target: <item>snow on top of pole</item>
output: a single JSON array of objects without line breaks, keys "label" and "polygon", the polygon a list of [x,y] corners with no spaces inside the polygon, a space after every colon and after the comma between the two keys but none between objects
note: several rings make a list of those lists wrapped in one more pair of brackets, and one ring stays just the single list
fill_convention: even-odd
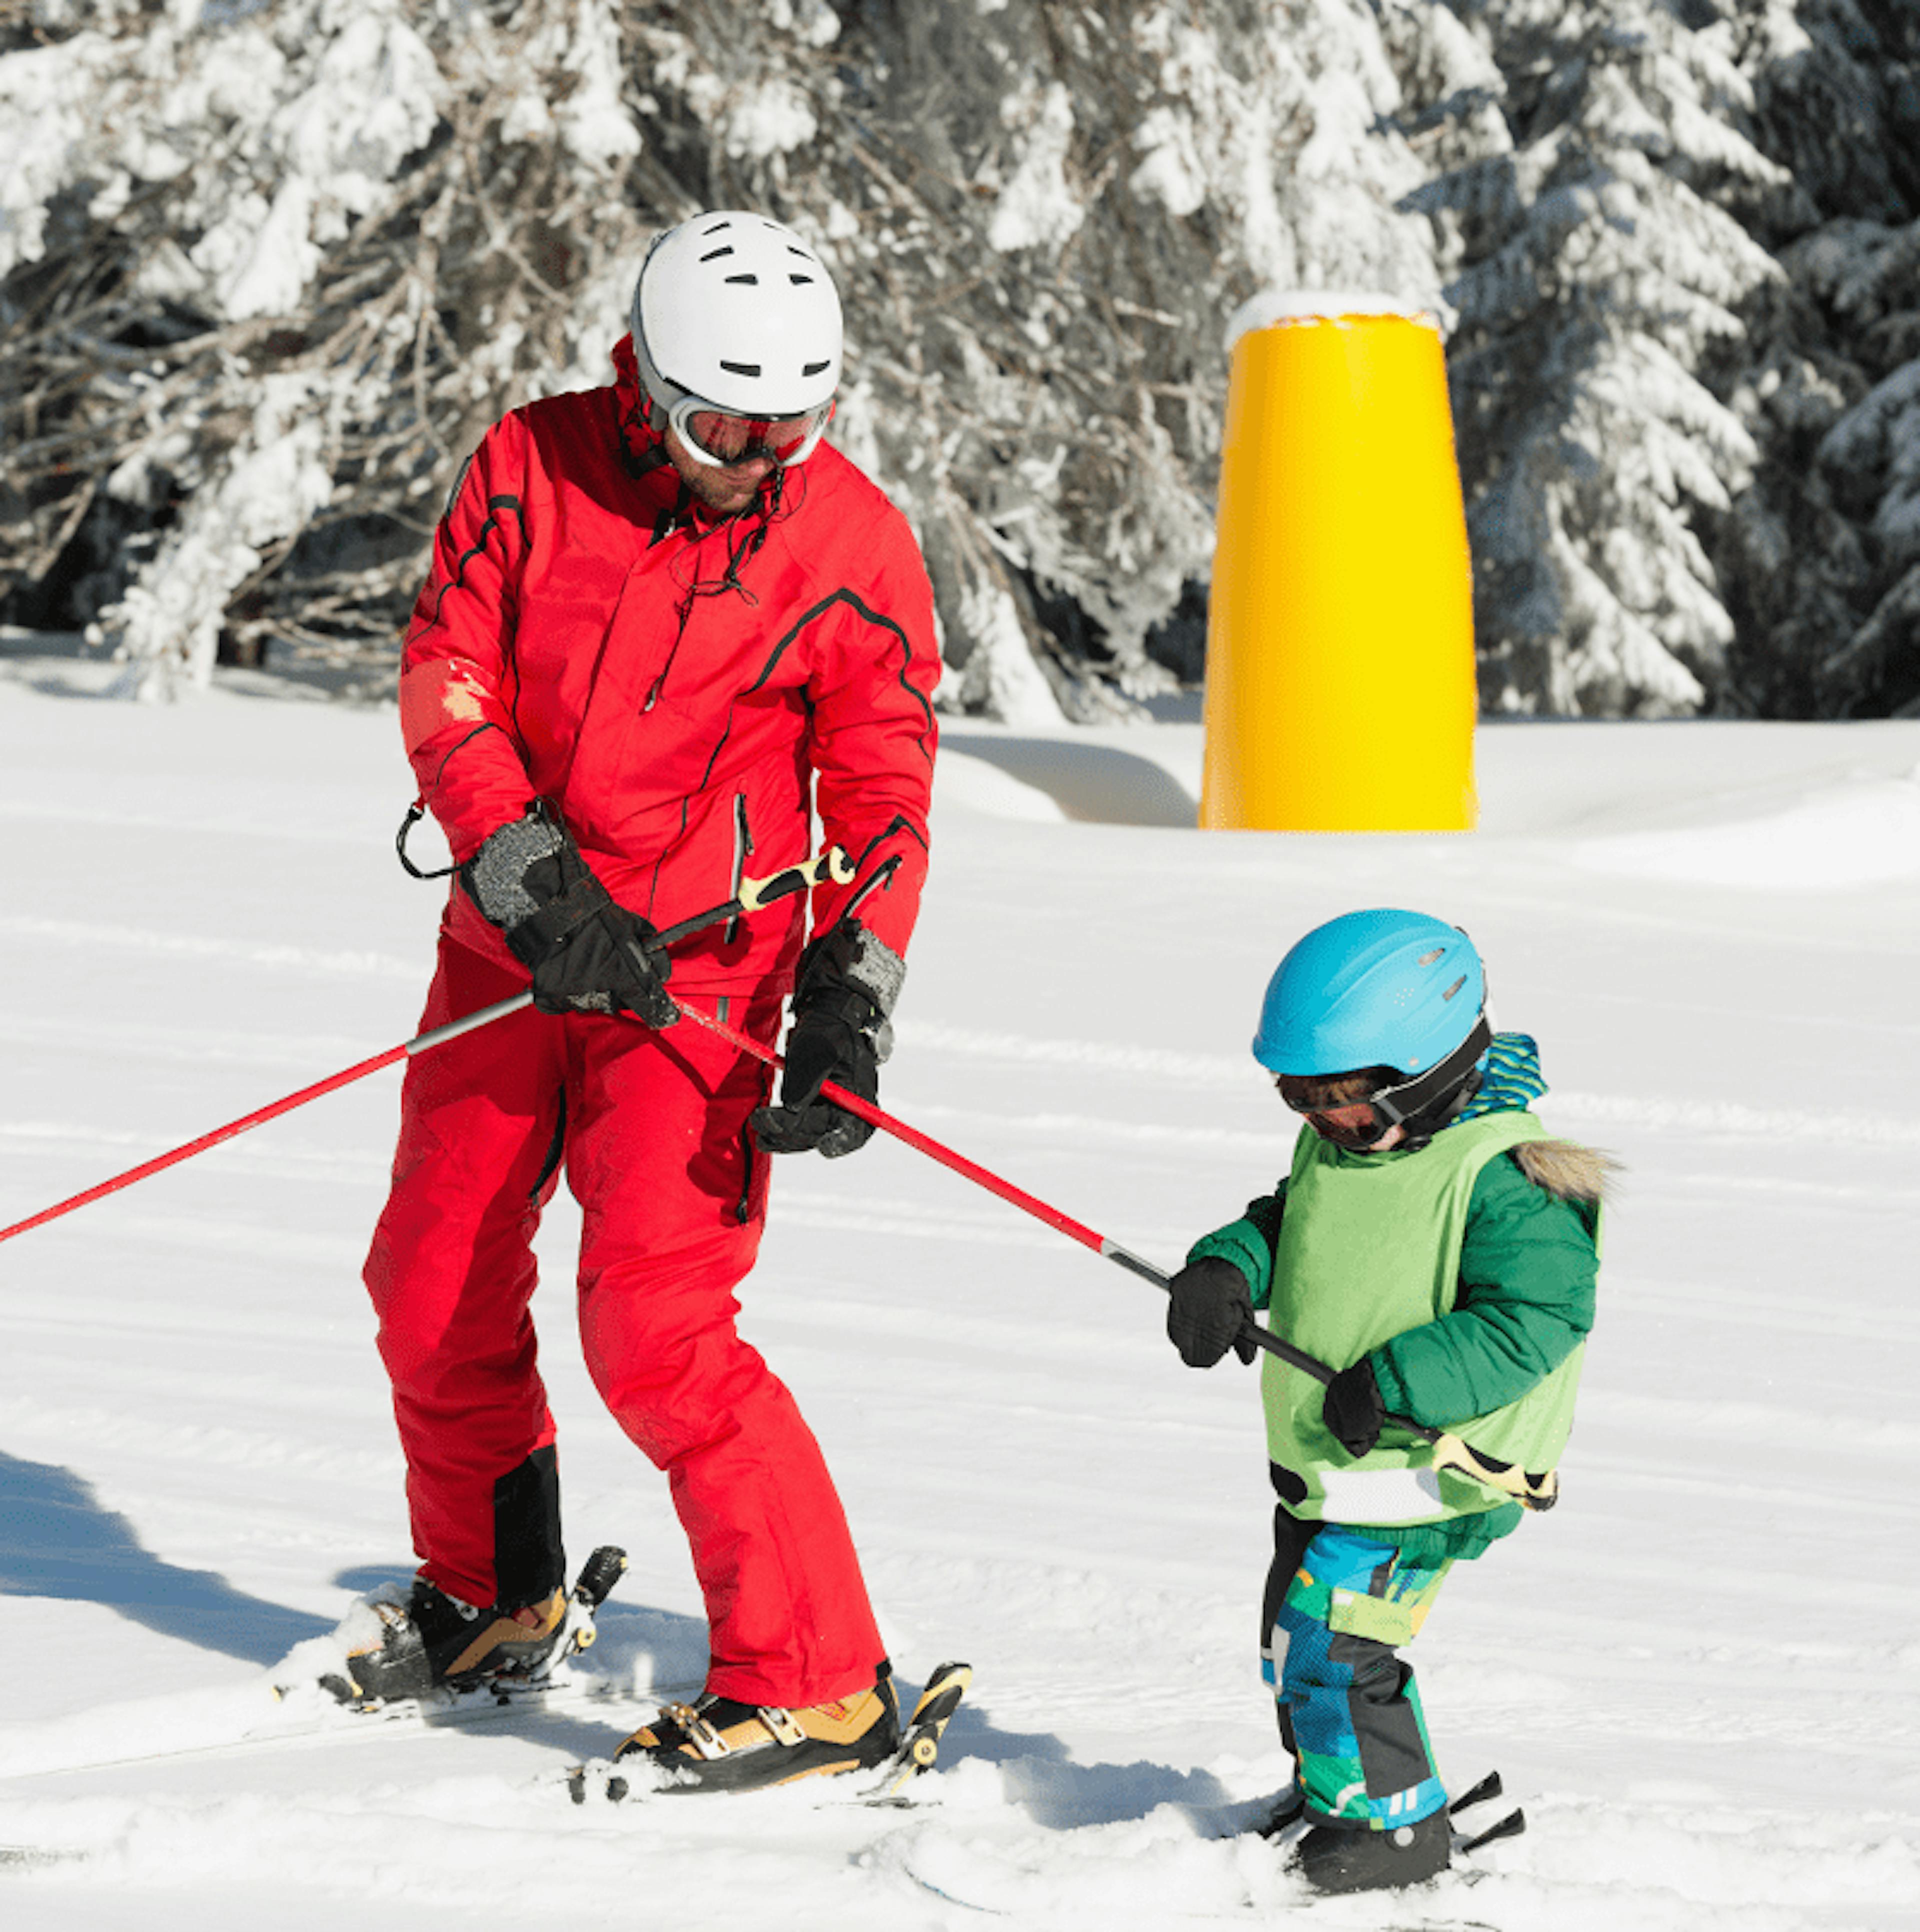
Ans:
[{"label": "snow on top of pole", "polygon": [[1355,316],[1398,316],[1441,332],[1442,321],[1432,307],[1418,302],[1372,292],[1266,290],[1250,298],[1234,312],[1227,325],[1223,345],[1229,355],[1241,335],[1258,328],[1327,321],[1338,322]]}]

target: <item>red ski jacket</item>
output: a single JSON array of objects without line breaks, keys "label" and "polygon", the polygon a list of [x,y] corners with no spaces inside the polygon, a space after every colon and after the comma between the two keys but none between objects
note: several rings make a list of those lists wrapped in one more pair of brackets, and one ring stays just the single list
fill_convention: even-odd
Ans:
[{"label": "red ski jacket", "polygon": [[[864,927],[904,956],[924,878],[936,728],[931,698],[939,672],[930,586],[904,518],[850,462],[824,443],[802,465],[774,475],[748,511],[716,522],[692,507],[645,416],[629,338],[621,338],[612,386],[550,398],[514,411],[488,431],[456,483],[404,646],[400,689],[402,730],[421,791],[460,862],[537,796],[550,801],[615,900],[663,926],[728,900],[743,876],[766,877],[812,853],[811,794],[825,841],[842,847],[856,866],[853,882],[814,891],[813,929],[823,932],[853,907]],[[802,938],[802,900],[708,932],[675,949],[674,990],[743,991],[790,971]],[[456,881],[442,929],[461,944],[511,964],[505,946]]]}]

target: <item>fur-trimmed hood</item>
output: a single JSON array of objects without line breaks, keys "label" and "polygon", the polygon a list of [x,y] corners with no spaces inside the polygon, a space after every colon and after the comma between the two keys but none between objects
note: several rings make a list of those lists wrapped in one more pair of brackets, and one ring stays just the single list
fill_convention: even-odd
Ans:
[{"label": "fur-trimmed hood", "polygon": [[1550,1138],[1519,1143],[1512,1150],[1513,1157],[1532,1182],[1550,1194],[1569,1202],[1599,1203],[1606,1197],[1612,1178],[1623,1171],[1621,1162],[1606,1152],[1564,1139]]}]

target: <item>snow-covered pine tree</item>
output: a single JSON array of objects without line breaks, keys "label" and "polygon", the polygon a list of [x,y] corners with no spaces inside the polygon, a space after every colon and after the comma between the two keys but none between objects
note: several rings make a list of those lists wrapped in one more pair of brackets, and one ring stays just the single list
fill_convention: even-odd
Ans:
[{"label": "snow-covered pine tree", "polygon": [[704,205],[763,206],[809,232],[843,278],[850,317],[849,382],[837,433],[904,501],[926,542],[956,676],[948,700],[1012,716],[1094,716],[1166,681],[1148,641],[1206,579],[1228,316],[1263,284],[1362,286],[1423,300],[1437,291],[1425,226],[1395,208],[1419,166],[1390,124],[1398,86],[1366,0],[1112,0],[1066,10],[1034,0],[939,0],[836,9],[818,0],[483,0],[28,1],[0,54],[0,149],[15,162],[5,202],[4,426],[14,442],[0,542],[16,611],[93,618],[149,692],[206,669],[217,646],[273,638],[350,662],[387,657],[442,488],[487,418],[542,389],[600,380],[646,232]]},{"label": "snow-covered pine tree", "polygon": [[1770,208],[1766,237],[1781,260],[1786,277],[1750,307],[1754,353],[1734,400],[1763,452],[1752,488],[1737,500],[1713,547],[1738,626],[1732,698],[1742,710],[1765,716],[1874,714],[1920,708],[1920,7],[1910,0],[1772,0],[1736,14],[1743,68],[1753,77],[1756,141],[1793,176],[1792,196]]},{"label": "snow-covered pine tree", "polygon": [[609,0],[530,0],[517,5],[378,0],[36,0],[16,14],[0,63],[0,153],[9,184],[0,230],[7,489],[0,500],[0,564],[21,612],[88,620],[128,662],[127,689],[150,697],[207,673],[219,645],[288,639],[329,660],[387,658],[446,483],[502,394],[585,380],[572,309],[590,289],[616,314],[641,226],[610,184],[640,141],[617,97],[618,38]]},{"label": "snow-covered pine tree", "polygon": [[1064,8],[1029,0],[0,0],[0,609],[16,621],[93,624],[129,658],[128,687],[154,694],[225,651],[316,658],[383,679],[444,488],[485,421],[532,394],[601,381],[646,235],[703,205],[764,205],[812,233],[847,284],[851,354],[838,435],[908,506],[937,579],[956,703],[1010,718],[1099,716],[1198,667],[1228,316],[1262,286],[1362,287],[1459,304],[1453,355],[1490,704],[1532,710],[1876,711],[1920,701],[1914,236],[1920,193],[1920,0],[1157,0]]},{"label": "snow-covered pine tree", "polygon": [[1383,120],[1399,104],[1374,12],[1359,0],[1190,0],[1143,7],[1118,0],[1065,9],[1036,0],[938,0],[832,10],[776,0],[758,9],[681,3],[646,10],[634,28],[649,84],[641,126],[696,200],[770,206],[810,232],[842,278],[850,314],[849,382],[836,434],[901,499],[922,536],[938,592],[952,679],[945,700],[1008,716],[1094,716],[1166,682],[1148,640],[1208,573],[1228,318],[1263,284],[1380,287],[1418,300],[1438,292],[1425,234],[1394,206],[1418,178],[1418,164]]},{"label": "snow-covered pine tree", "polygon": [[1460,254],[1448,292],[1461,315],[1450,358],[1474,558],[1484,701],[1492,709],[1664,715],[1700,709],[1720,689],[1734,627],[1698,529],[1702,513],[1724,512],[1751,471],[1756,448],[1722,392],[1744,332],[1738,306],[1780,272],[1725,206],[1780,190],[1787,178],[1743,133],[1751,96],[1720,26],[1656,0],[1452,0],[1496,62],[1511,149],[1454,167],[1414,196]]}]

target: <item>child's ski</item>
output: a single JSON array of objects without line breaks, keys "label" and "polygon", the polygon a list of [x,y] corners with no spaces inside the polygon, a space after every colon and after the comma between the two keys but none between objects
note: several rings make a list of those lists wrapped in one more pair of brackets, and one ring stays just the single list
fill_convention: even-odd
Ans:
[{"label": "child's ski", "polygon": [[[1493,1842],[1519,1835],[1526,1829],[1524,1810],[1517,1807],[1490,1824],[1478,1829],[1467,1830],[1455,1825],[1453,1850],[1457,1854],[1468,1855]],[[1456,1820],[1468,1810],[1502,1796],[1504,1787],[1499,1772],[1494,1769],[1448,1804],[1449,1817]]]}]

